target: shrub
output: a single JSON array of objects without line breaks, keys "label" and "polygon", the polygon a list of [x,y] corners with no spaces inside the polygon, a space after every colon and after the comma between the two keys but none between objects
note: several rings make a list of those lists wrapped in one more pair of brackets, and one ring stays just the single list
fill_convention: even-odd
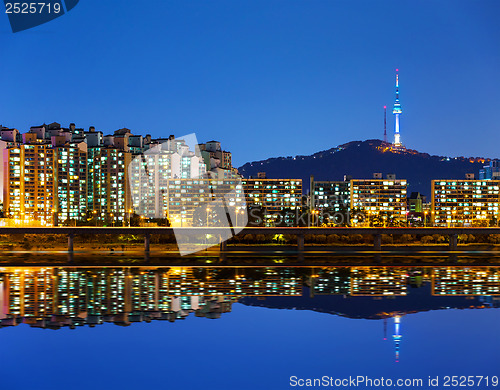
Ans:
[{"label": "shrub", "polygon": [[265,235],[261,234],[257,234],[255,238],[255,242],[260,243],[262,243],[266,241],[266,239]]},{"label": "shrub", "polygon": [[350,238],[350,242],[356,244],[362,243],[364,238],[363,235],[359,234],[356,234],[348,236]]},{"label": "shrub", "polygon": [[413,235],[409,234],[404,234],[400,236],[400,240],[398,240],[402,243],[408,243],[413,241],[414,239]]},{"label": "shrub", "polygon": [[331,234],[327,236],[327,240],[328,244],[331,244],[336,243],[340,241],[340,236],[336,234]]},{"label": "shrub", "polygon": [[382,239],[382,244],[393,244],[393,237],[392,235],[382,234],[381,241]]},{"label": "shrub", "polygon": [[432,236],[435,242],[438,242],[440,237],[442,237],[442,236],[438,234],[436,234],[432,235]]},{"label": "shrub", "polygon": [[444,243],[448,241],[448,237],[447,237],[440,235],[436,235],[439,237],[436,240],[436,242],[440,244]]},{"label": "shrub", "polygon": [[434,238],[431,236],[427,235],[422,237],[421,238],[420,240],[422,244],[427,244],[432,243],[434,242]]},{"label": "shrub", "polygon": [[495,244],[499,244],[500,242],[500,234],[492,234],[488,236],[488,241],[491,243]]},{"label": "shrub", "polygon": [[462,234],[458,235],[458,242],[463,243],[467,243],[469,239],[468,235],[466,234]]},{"label": "shrub", "polygon": [[244,234],[243,240],[247,243],[251,243],[255,242],[254,235],[250,234],[246,234],[245,236]]},{"label": "shrub", "polygon": [[317,235],[316,238],[316,243],[321,244],[325,244],[327,242],[327,238],[326,235]]}]

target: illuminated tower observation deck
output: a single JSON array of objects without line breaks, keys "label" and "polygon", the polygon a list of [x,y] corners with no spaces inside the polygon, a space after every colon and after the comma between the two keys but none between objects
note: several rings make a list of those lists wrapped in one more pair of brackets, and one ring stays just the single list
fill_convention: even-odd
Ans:
[{"label": "illuminated tower observation deck", "polygon": [[394,142],[394,146],[398,147],[402,146],[400,134],[400,120],[399,118],[402,113],[402,109],[401,106],[399,99],[399,90],[398,69],[396,69],[396,96],[393,109],[393,113],[395,116],[395,121]]}]

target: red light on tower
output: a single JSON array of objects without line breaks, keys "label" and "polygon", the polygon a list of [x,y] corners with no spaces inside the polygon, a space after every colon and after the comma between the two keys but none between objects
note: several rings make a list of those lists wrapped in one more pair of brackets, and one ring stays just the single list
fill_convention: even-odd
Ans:
[{"label": "red light on tower", "polygon": [[386,106],[384,106],[384,109],[386,109]]},{"label": "red light on tower", "polygon": [[396,69],[396,72],[400,71],[398,70],[400,69]]}]

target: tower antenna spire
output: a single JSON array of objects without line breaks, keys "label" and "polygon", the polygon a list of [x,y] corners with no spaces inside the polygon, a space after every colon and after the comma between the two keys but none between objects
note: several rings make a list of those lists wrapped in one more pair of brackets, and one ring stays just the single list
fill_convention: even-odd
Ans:
[{"label": "tower antenna spire", "polygon": [[402,110],[401,105],[399,99],[399,77],[398,75],[399,69],[396,69],[396,82],[395,89],[396,95],[393,110],[393,114],[395,115],[395,119],[394,142],[394,146],[398,147],[402,147],[401,137],[400,136],[400,121],[399,117],[402,113]]},{"label": "tower antenna spire", "polygon": [[387,138],[387,134],[386,119],[386,106],[384,106],[384,142],[386,143],[388,142]]}]

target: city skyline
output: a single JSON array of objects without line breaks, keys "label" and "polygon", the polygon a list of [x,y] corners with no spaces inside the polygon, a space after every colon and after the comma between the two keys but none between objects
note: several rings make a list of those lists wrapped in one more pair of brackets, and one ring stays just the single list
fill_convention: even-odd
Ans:
[{"label": "city skyline", "polygon": [[355,377],[355,387],[453,387],[456,382],[479,388],[499,386],[500,250],[500,50],[500,0],[209,0],[120,0],[44,0],[23,3],[7,0],[0,21],[0,83],[3,98],[0,107],[0,326],[4,353],[2,385],[7,388],[72,390],[153,388],[243,390],[303,387],[349,387]]},{"label": "city skyline", "polygon": [[[161,220],[162,226],[181,227],[217,226],[227,219],[230,207],[232,226],[240,225],[269,226],[337,226],[471,226],[499,226],[500,185],[498,160],[490,161],[479,170],[479,179],[472,173],[465,173],[465,178],[432,179],[431,202],[426,202],[419,192],[408,192],[409,180],[380,172],[372,172],[372,178],[355,179],[345,174],[343,181],[315,181],[311,174],[309,194],[303,192],[302,179],[294,177],[296,171],[288,172],[285,179],[267,178],[265,170],[245,179],[232,165],[232,152],[223,149],[221,143],[214,140],[199,144],[194,134],[182,137],[154,138],[149,135],[132,134],[126,127],[107,135],[93,127],[86,131],[72,123],[66,128],[57,123],[29,128],[29,132],[0,127],[0,181],[3,225],[75,226],[79,224],[113,226],[129,226],[141,224],[143,219]],[[381,143],[377,148],[381,152],[414,154],[400,142],[398,121],[396,121],[394,144]],[[396,74],[396,98],[394,112],[396,119],[401,112],[398,93],[398,78]],[[224,199],[226,207],[216,203]]]},{"label": "city skyline", "polygon": [[[155,137],[196,131],[202,139],[222,138],[236,157],[234,166],[274,156],[308,154],[357,139],[382,138],[381,108],[393,101],[393,74],[399,68],[405,103],[404,140],[406,146],[433,154],[498,157],[494,144],[481,141],[497,134],[499,118],[495,107],[499,99],[497,66],[499,55],[495,48],[498,26],[492,18],[498,13],[498,2],[483,2],[481,7],[473,7],[467,2],[444,2],[431,14],[426,6],[388,1],[381,3],[360,2],[370,16],[362,16],[348,4],[317,1],[308,4],[307,11],[297,3],[293,6],[265,3],[270,17],[259,13],[264,3],[232,5],[223,1],[208,6],[195,2],[189,5],[155,3],[157,17],[126,2],[116,9],[110,4],[100,4],[100,14],[94,14],[96,2],[86,1],[64,17],[25,32],[1,35],[5,58],[14,55],[20,60],[3,62],[1,84],[9,98],[3,104],[0,121],[4,126],[23,128],[38,122],[56,120],[104,129],[127,127],[138,133],[150,133]],[[271,141],[260,145],[258,150],[248,151],[240,139],[249,135]],[[72,99],[39,100],[33,91],[60,91],[59,96],[70,95]],[[36,67],[28,66],[33,58],[54,58],[58,58],[59,67],[50,66],[51,61],[38,61]],[[122,22],[113,31],[107,18],[113,11]],[[134,17],[134,33],[123,33],[125,27]],[[316,136],[299,143],[295,140],[311,132]],[[86,20],[93,20],[93,32],[88,32]],[[178,35],[181,26],[192,32]],[[230,36],[220,35],[223,30],[234,31]],[[483,74],[487,75],[487,82],[478,82]],[[393,9],[398,11],[398,19],[393,19]],[[69,48],[78,45],[78,55]],[[147,18],[147,28],[139,28]],[[280,20],[279,29],[272,23]],[[44,42],[50,36],[50,47]],[[112,66],[119,60],[121,67]]]}]

